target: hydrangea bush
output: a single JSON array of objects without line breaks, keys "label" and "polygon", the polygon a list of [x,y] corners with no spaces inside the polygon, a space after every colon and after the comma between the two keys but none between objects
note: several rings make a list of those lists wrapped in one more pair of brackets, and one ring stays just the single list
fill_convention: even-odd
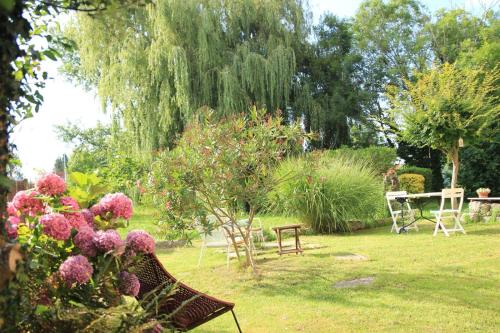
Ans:
[{"label": "hydrangea bush", "polygon": [[[95,205],[88,209],[81,209],[76,200],[67,194],[65,180],[54,174],[48,174],[39,179],[34,189],[18,192],[8,206],[8,217],[6,227],[11,242],[17,242],[25,255],[23,262],[18,264],[18,271],[23,272],[17,278],[16,282],[21,290],[17,296],[18,311],[13,311],[9,321],[17,327],[13,331],[40,331],[48,326],[53,331],[68,331],[69,327],[56,324],[61,312],[73,308],[77,309],[86,308],[90,310],[118,307],[124,304],[124,296],[137,296],[140,289],[140,283],[132,268],[134,261],[139,260],[144,253],[154,253],[155,245],[154,240],[148,233],[139,230],[130,232],[124,240],[114,228],[126,225],[133,212],[132,201],[122,193],[107,194]],[[147,325],[151,326],[151,320],[146,317]],[[79,330],[78,326],[70,328]]]}]

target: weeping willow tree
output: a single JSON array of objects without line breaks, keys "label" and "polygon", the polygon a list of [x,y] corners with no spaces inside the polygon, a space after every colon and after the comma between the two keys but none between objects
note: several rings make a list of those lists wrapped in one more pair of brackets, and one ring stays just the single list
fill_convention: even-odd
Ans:
[{"label": "weeping willow tree", "polygon": [[133,132],[138,150],[148,152],[171,146],[191,117],[195,116],[200,108],[212,108],[221,116],[246,110],[252,104],[272,110],[286,110],[291,104],[294,78],[297,72],[297,59],[308,34],[309,16],[302,0],[213,1],[209,0],[159,0],[143,8],[129,9],[116,9],[97,16],[80,15],[66,28],[65,35],[75,42],[76,52],[66,54],[65,70],[70,76],[86,84],[96,88],[105,109],[111,110],[120,125]]}]

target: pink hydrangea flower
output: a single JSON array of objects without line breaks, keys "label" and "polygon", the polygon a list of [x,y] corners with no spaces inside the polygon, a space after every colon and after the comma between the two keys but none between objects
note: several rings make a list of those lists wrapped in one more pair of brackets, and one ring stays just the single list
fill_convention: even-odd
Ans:
[{"label": "pink hydrangea flower", "polygon": [[80,251],[84,255],[88,257],[94,257],[97,253],[97,249],[94,243],[94,239],[95,233],[93,229],[87,226],[84,226],[78,230],[78,232],[73,239],[75,245]]},{"label": "pink hydrangea flower", "polygon": [[152,328],[151,333],[160,333],[164,332],[164,329],[162,325],[158,323]]},{"label": "pink hydrangea flower", "polygon": [[8,215],[13,216],[17,216],[19,212],[18,211],[14,205],[14,203],[13,202],[9,202],[7,205],[7,211]]},{"label": "pink hydrangea flower", "polygon": [[83,209],[81,212],[83,216],[86,221],[88,226],[93,228],[94,226],[94,215],[91,210],[87,209]]},{"label": "pink hydrangea flower", "polygon": [[17,229],[20,222],[20,218],[16,216],[9,216],[6,222],[5,221],[5,226],[7,233],[8,238],[12,239],[16,239],[18,236]]},{"label": "pink hydrangea flower", "polygon": [[90,210],[94,217],[99,216],[104,217],[105,213],[100,204],[94,204],[90,209]]},{"label": "pink hydrangea flower", "polygon": [[146,232],[141,230],[135,230],[130,232],[127,236],[126,241],[127,248],[135,252],[150,253],[154,253],[155,246],[155,242],[153,238]]},{"label": "pink hydrangea flower", "polygon": [[54,213],[45,215],[40,218],[40,222],[43,226],[43,232],[49,236],[55,239],[60,240],[65,240],[69,238],[71,234],[71,226],[63,215],[58,213]]},{"label": "pink hydrangea flower", "polygon": [[114,250],[120,251],[124,247],[124,243],[121,239],[118,233],[114,230],[110,229],[111,230],[103,231],[101,230],[96,232],[93,239],[95,245],[98,250],[104,252],[108,252]]},{"label": "pink hydrangea flower", "polygon": [[68,286],[72,286],[75,284],[82,284],[87,283],[90,279],[94,270],[86,257],[82,255],[78,255],[76,256],[71,256],[62,263],[59,269],[59,273]]},{"label": "pink hydrangea flower", "polygon": [[36,185],[37,190],[42,194],[51,196],[58,195],[62,194],[66,189],[66,185],[64,180],[59,176],[55,174],[51,173],[40,177]]},{"label": "pink hydrangea flower", "polygon": [[[20,212],[25,215],[33,217],[40,213],[44,213],[44,209],[43,202],[38,198],[39,192],[35,191],[31,191],[27,190],[28,191],[20,191],[16,193],[12,201],[12,205],[15,210]],[[18,215],[17,214],[12,215]]]},{"label": "pink hydrangea flower", "polygon": [[138,295],[140,288],[140,284],[139,280],[135,274],[126,272],[127,271],[122,271],[119,275],[119,289],[122,294],[130,296],[134,296],[134,297]]},{"label": "pink hydrangea flower", "polygon": [[100,215],[102,216],[107,213],[111,213],[113,218],[117,218],[121,217],[127,220],[132,216],[132,202],[127,196],[122,193],[111,193],[113,194],[108,194],[101,199],[97,207],[93,210],[92,210],[95,215]]},{"label": "pink hydrangea flower", "polygon": [[64,206],[68,207],[68,209],[76,211],[80,210],[79,204],[78,204],[76,200],[71,197],[67,196],[69,197],[63,197],[60,199],[60,203]]},{"label": "pink hydrangea flower", "polygon": [[63,214],[72,228],[79,229],[84,226],[88,226],[88,224],[84,217],[82,213],[78,212],[73,212],[75,213],[63,213]]}]

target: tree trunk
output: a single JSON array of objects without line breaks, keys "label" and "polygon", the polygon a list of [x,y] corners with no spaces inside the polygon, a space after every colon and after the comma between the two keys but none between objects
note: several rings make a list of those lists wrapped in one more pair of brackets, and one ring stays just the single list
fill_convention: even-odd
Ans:
[{"label": "tree trunk", "polygon": [[456,188],[457,186],[458,179],[459,165],[459,149],[457,146],[451,153],[450,159],[451,159],[453,167],[452,169],[451,188]]},{"label": "tree trunk", "polygon": [[[458,179],[459,165],[459,148],[458,146],[453,149],[451,153],[450,158],[452,162],[452,175],[450,187],[452,188],[456,188],[457,186]],[[452,209],[456,209],[458,205],[457,199],[453,198],[451,201]]]}]

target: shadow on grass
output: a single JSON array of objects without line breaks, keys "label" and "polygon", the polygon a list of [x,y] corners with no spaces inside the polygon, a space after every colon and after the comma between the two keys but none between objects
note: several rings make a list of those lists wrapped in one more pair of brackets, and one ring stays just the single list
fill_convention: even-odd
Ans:
[{"label": "shadow on grass", "polygon": [[[472,235],[495,235],[500,234],[500,229],[496,228],[486,228],[468,231],[467,230],[467,225],[464,226],[467,234]],[[482,226],[486,227],[490,225],[484,224],[480,226]]]}]

